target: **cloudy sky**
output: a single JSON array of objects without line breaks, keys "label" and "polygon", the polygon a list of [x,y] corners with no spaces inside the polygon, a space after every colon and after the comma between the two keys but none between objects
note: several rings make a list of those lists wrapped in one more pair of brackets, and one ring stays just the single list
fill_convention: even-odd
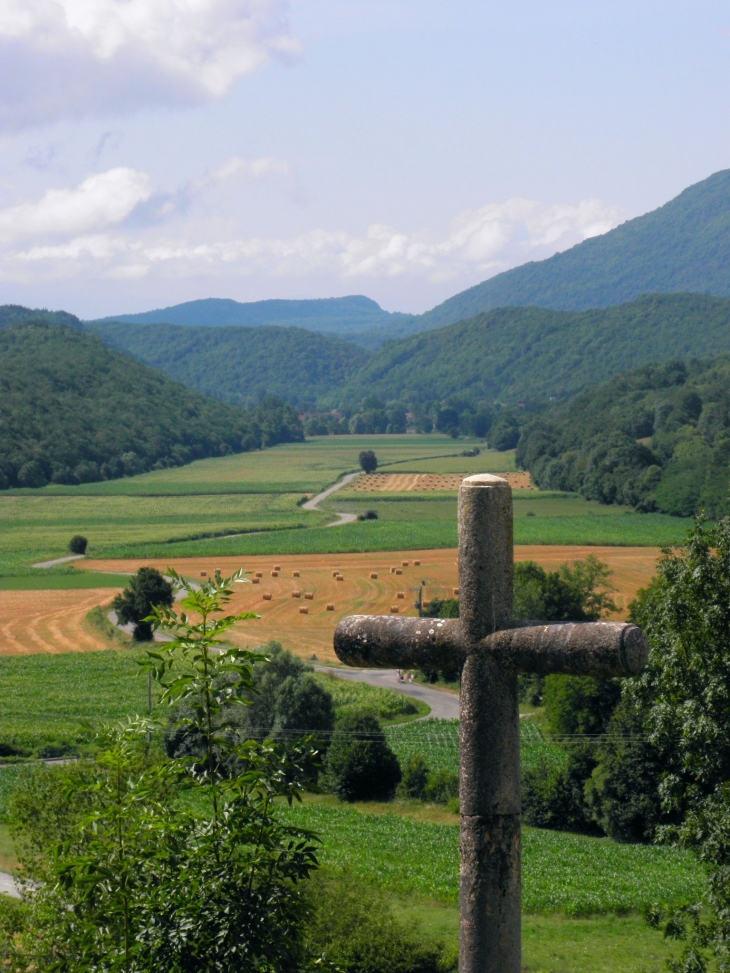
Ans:
[{"label": "cloudy sky", "polygon": [[389,310],[420,311],[504,269],[546,256],[658,206],[688,186],[730,165],[730,7],[715,0],[295,0],[1,0],[0,5],[0,302],[64,308],[85,317],[149,309],[209,295],[246,300],[368,294]]}]

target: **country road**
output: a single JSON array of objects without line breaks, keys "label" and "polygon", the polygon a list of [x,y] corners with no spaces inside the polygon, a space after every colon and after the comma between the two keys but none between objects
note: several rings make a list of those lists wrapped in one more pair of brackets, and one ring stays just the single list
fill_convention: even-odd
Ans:
[{"label": "country road", "polygon": [[398,683],[396,669],[349,669],[316,665],[316,671],[329,673],[337,677],[370,684],[376,686],[404,693],[426,703],[431,709],[431,713],[422,719],[438,718],[445,719],[459,719],[459,696],[417,682],[409,683]]},{"label": "country road", "polygon": [[[359,475],[359,471],[347,474],[335,484],[320,493],[303,504],[303,509],[311,510],[315,511],[319,509],[318,505],[350,482]],[[349,523],[355,522],[357,518],[356,514],[337,512],[338,520],[326,525],[328,527],[334,527],[343,525]]]}]

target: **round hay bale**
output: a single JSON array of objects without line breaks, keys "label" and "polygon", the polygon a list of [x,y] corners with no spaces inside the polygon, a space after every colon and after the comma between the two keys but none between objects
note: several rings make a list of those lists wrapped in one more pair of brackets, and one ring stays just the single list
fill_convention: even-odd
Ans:
[{"label": "round hay bale", "polygon": [[279,575],[279,571],[277,570],[272,570],[271,573],[271,577],[278,577]]},{"label": "round hay bale", "polygon": [[251,583],[255,585],[259,584],[260,583],[260,579],[257,577],[255,577],[251,579]]},{"label": "round hay bale", "polygon": [[378,578],[378,573],[376,572],[370,572],[369,577],[371,578],[369,579],[377,580]]},{"label": "round hay bale", "polygon": [[326,610],[329,612],[330,611],[334,611],[334,604],[330,603],[329,602],[326,606]]},{"label": "round hay bale", "polygon": [[402,561],[401,564],[402,567],[407,567],[409,566],[409,562],[407,561]]},{"label": "round hay bale", "polygon": [[401,600],[405,600],[406,593],[402,591],[398,591],[400,592],[397,592],[397,599]]},{"label": "round hay bale", "polygon": [[390,613],[393,614],[398,614],[399,612],[399,606],[393,604],[390,608]]},{"label": "round hay bale", "polygon": [[303,597],[307,600],[313,600],[315,594],[311,593],[305,593]]},{"label": "round hay bale", "polygon": [[201,571],[200,573],[200,577],[207,577],[207,572],[205,571]]},{"label": "round hay bale", "polygon": [[299,613],[304,615],[308,615],[309,610],[307,606],[301,606],[299,609]]},{"label": "round hay bale", "polygon": [[395,574],[397,570],[395,567],[391,567],[390,569],[390,573],[393,574]]},{"label": "round hay bale", "polygon": [[260,572],[255,572],[255,577],[259,579],[263,577],[263,573],[259,571]]},{"label": "round hay bale", "polygon": [[300,572],[298,571],[293,571],[292,573],[292,577],[295,578],[299,578],[300,576]]},{"label": "round hay bale", "polygon": [[333,572],[332,570],[332,576],[333,578],[337,578],[339,574],[339,572],[338,570],[334,570]]},{"label": "round hay bale", "polygon": [[342,582],[345,580],[343,575],[337,575],[336,580],[336,581],[341,582]]},{"label": "round hay bale", "polygon": [[403,574],[403,572],[401,568],[396,568],[395,570],[395,574],[399,576]]},{"label": "round hay bale", "polygon": [[297,590],[298,591],[292,591],[291,593],[291,597],[297,599],[301,597],[301,592]]},{"label": "round hay bale", "polygon": [[431,603],[430,599],[429,601],[423,601],[422,606],[424,609],[428,609],[430,607]]},{"label": "round hay bale", "polygon": [[271,601],[272,599],[272,594],[267,592],[263,594],[263,600],[266,601]]},{"label": "round hay bale", "polygon": [[419,566],[421,565],[421,561],[418,559],[417,559],[413,561],[414,566]]},{"label": "round hay bale", "polygon": [[459,590],[461,590],[457,587],[455,587],[452,589],[454,597],[455,596],[459,596]]},{"label": "round hay bale", "polygon": [[275,571],[279,571],[281,570],[281,566],[279,565],[274,565],[274,569]]}]

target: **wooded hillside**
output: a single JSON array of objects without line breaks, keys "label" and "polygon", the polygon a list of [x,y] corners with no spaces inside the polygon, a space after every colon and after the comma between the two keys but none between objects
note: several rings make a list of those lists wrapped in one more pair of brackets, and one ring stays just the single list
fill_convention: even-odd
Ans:
[{"label": "wooded hillside", "polygon": [[564,312],[533,308],[501,308],[444,328],[388,343],[329,400],[335,404],[354,405],[369,394],[414,404],[453,396],[472,401],[529,402],[561,398],[622,371],[652,361],[713,355],[730,349],[730,300],[691,294],[648,296],[621,306],[582,312]]},{"label": "wooded hillside", "polygon": [[128,324],[116,322],[97,322],[85,325],[109,346],[129,353],[188,386],[212,397],[234,404],[252,406],[268,395],[275,395],[295,405],[313,405],[319,397],[344,384],[373,355],[359,346],[336,337],[293,327],[188,327],[164,324]]},{"label": "wooded hillside", "polygon": [[587,498],[686,516],[695,513],[703,506],[710,517],[730,512],[728,493],[730,478],[730,357],[725,356],[707,361],[675,361],[651,365],[619,375],[596,387],[586,389],[567,402],[530,421],[523,429],[517,449],[517,462],[531,472],[536,483],[543,489],[576,491]]},{"label": "wooded hillside", "polygon": [[257,410],[246,411],[210,400],[124,354],[107,348],[99,338],[68,327],[35,321],[0,328],[0,487],[40,487],[49,482],[69,484],[115,478],[156,468],[181,465],[198,458],[242,451],[303,438],[301,424],[292,408],[274,400],[265,401]]}]

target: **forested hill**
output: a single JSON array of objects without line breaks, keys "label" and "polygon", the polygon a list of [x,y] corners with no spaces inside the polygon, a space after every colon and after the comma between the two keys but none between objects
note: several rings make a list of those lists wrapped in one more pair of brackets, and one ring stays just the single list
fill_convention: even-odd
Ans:
[{"label": "forested hill", "polygon": [[243,303],[232,300],[211,298],[187,302],[169,307],[135,314],[114,315],[103,320],[131,323],[164,323],[191,326],[243,326],[248,327],[270,325],[303,327],[311,330],[347,335],[383,329],[402,318],[410,320],[410,315],[392,314],[381,309],[375,301],[360,295],[337,298],[302,300],[271,300]]},{"label": "forested hill", "polygon": [[67,326],[38,321],[10,325],[0,329],[0,487],[39,487],[48,482],[63,483],[91,482],[139,473],[149,469],[182,464],[198,458],[246,450],[302,438],[301,424],[292,408],[273,401],[263,403],[257,410],[248,411],[214,402],[120,352],[106,348],[99,338]]},{"label": "forested hill", "polygon": [[729,513],[728,487],[730,479],[730,356],[703,361],[666,362],[621,374],[598,386],[584,390],[568,402],[549,410],[523,427],[517,450],[517,463],[529,470],[540,488],[575,491],[600,502],[629,504],[643,510],[656,510],[689,517],[703,506],[711,517]]},{"label": "forested hill", "polygon": [[563,397],[629,368],[649,362],[677,358],[704,357],[730,350],[730,300],[691,294],[672,295],[650,295],[621,306],[584,312],[564,312],[534,308],[501,308],[439,330],[427,332],[388,343],[331,398],[333,403],[354,406],[367,396],[417,403],[455,396],[471,401],[486,400],[513,403]]},{"label": "forested hill", "polygon": [[295,405],[313,405],[319,397],[341,386],[370,359],[371,354],[360,347],[342,339],[298,328],[262,327],[186,327],[175,325],[126,324],[115,322],[96,322],[85,325],[109,346],[129,353],[194,389],[226,402],[248,406],[254,405],[267,395],[275,395]]},{"label": "forested hill", "polygon": [[498,275],[449,299],[430,311],[417,317],[408,327],[412,332],[444,326],[494,308],[516,305],[568,310],[577,310],[621,304],[647,293],[690,292],[730,297],[730,170],[723,170],[692,186],[658,209],[626,222],[608,233],[592,238],[546,260],[529,263]]}]

